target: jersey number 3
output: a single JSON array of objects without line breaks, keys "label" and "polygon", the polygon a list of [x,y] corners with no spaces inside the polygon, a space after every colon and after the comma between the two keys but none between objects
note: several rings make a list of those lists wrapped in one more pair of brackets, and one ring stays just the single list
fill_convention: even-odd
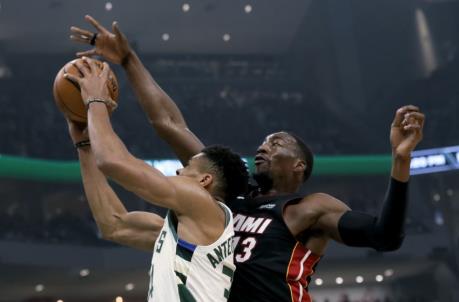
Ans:
[{"label": "jersey number 3", "polygon": [[[240,242],[242,250],[240,252],[235,254],[235,260],[240,263],[243,262],[247,261],[251,257],[252,253],[252,249],[256,246],[257,240],[253,237],[247,237]],[[235,236],[237,237],[234,237],[234,245],[237,249],[240,239],[242,239],[238,236]]]}]

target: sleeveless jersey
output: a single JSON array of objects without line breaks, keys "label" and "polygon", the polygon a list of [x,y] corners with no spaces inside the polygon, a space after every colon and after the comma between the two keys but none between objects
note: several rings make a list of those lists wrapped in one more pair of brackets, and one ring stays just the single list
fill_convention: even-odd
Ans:
[{"label": "sleeveless jersey", "polygon": [[148,302],[189,302],[193,301],[200,302],[224,302],[228,299],[235,268],[233,261],[233,222],[231,212],[225,205],[221,205],[225,212],[226,219],[224,232],[215,242],[207,246],[196,246],[178,238],[177,231],[178,222],[174,213],[170,210],[167,215],[162,229],[155,243],[150,272],[150,282],[148,296]]},{"label": "sleeveless jersey", "polygon": [[286,205],[297,202],[302,198],[297,195],[279,195],[275,196],[254,198],[244,197],[228,204],[233,212],[235,239],[234,237],[235,248],[234,255],[237,268],[234,278],[229,301],[234,302],[311,302],[308,292],[308,285],[316,265],[321,257],[314,254],[302,245],[307,239],[307,233],[303,234],[300,238],[294,238],[283,219],[283,211]]}]

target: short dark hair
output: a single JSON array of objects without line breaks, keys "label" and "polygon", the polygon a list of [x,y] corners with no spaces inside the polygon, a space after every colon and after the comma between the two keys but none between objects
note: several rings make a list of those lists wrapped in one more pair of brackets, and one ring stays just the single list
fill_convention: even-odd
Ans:
[{"label": "short dark hair", "polygon": [[222,183],[221,190],[224,195],[224,200],[230,200],[234,199],[238,196],[244,195],[247,193],[249,176],[246,164],[239,155],[233,152],[230,148],[219,145],[213,145],[205,148],[201,151],[216,167]]},{"label": "short dark hair", "polygon": [[303,182],[306,182],[310,177],[312,173],[314,162],[314,158],[313,153],[310,147],[297,135],[291,132],[285,132],[289,135],[294,138],[300,151],[302,156],[306,163],[306,168],[303,174]]}]

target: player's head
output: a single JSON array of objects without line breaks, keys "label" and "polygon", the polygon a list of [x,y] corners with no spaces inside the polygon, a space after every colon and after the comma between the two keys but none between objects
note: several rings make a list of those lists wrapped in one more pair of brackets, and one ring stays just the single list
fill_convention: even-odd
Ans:
[{"label": "player's head", "polygon": [[205,148],[191,159],[186,167],[177,171],[177,175],[193,177],[198,180],[202,186],[208,190],[214,196],[223,198],[225,200],[230,200],[246,193],[248,185],[248,171],[245,163],[240,156],[230,150],[229,148],[217,145],[213,145]]},{"label": "player's head", "polygon": [[313,165],[313,154],[311,150],[296,134],[283,131],[268,135],[258,149],[255,158],[255,170],[254,177],[263,189],[270,189],[275,181],[297,182],[298,185],[307,180],[311,176]]}]

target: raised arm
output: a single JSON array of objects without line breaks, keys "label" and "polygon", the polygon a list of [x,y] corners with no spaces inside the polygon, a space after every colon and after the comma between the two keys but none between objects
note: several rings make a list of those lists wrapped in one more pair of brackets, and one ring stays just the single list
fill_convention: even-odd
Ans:
[{"label": "raised arm", "polygon": [[85,16],[86,20],[96,28],[97,32],[97,38],[93,39],[94,33],[75,27],[71,27],[72,34],[71,39],[83,43],[94,45],[93,49],[76,54],[79,56],[88,56],[99,55],[113,63],[120,64],[124,67],[129,81],[144,111],[160,137],[170,145],[180,160],[185,165],[191,157],[200,152],[204,147],[201,141],[191,132],[186,123],[181,112],[174,102],[161,88],[153,78],[131,47],[125,35],[121,33],[116,22],[113,22],[112,28],[113,34],[89,16]]},{"label": "raised arm", "polygon": [[424,116],[416,106],[406,106],[397,110],[391,129],[391,142],[393,154],[391,177],[387,191],[380,213],[376,217],[368,214],[352,211],[340,201],[326,194],[320,194],[316,196],[318,208],[317,220],[313,227],[326,233],[330,237],[349,246],[361,246],[372,247],[381,251],[390,251],[398,249],[402,244],[404,237],[404,227],[408,198],[408,184],[410,169],[411,153],[422,138],[422,133],[424,122]]},{"label": "raised arm", "polygon": [[91,148],[94,154],[97,166],[104,174],[128,190],[136,194],[143,199],[154,204],[174,210],[176,214],[199,217],[203,219],[212,212],[202,214],[202,210],[212,206],[216,207],[211,196],[196,180],[186,177],[179,176],[175,177],[166,177],[158,170],[133,156],[113,130],[111,125],[107,107],[113,102],[110,98],[107,84],[109,77],[109,67],[107,63],[103,63],[103,69],[99,72],[94,60],[84,57],[82,61],[78,61],[74,64],[80,72],[81,76],[75,76],[68,74],[63,75],[68,79],[80,85],[82,97],[88,109],[88,130],[91,143]]},{"label": "raised arm", "polygon": [[[108,183],[106,178],[98,169],[93,155],[90,146],[81,146],[78,149],[83,184],[86,195],[92,214],[101,233],[104,239],[109,240],[127,246],[148,251],[152,250],[157,237],[163,225],[163,219],[159,216],[155,214],[146,212],[128,212]],[[70,135],[74,143],[85,141],[89,137],[77,125],[69,121],[69,129]]]}]

